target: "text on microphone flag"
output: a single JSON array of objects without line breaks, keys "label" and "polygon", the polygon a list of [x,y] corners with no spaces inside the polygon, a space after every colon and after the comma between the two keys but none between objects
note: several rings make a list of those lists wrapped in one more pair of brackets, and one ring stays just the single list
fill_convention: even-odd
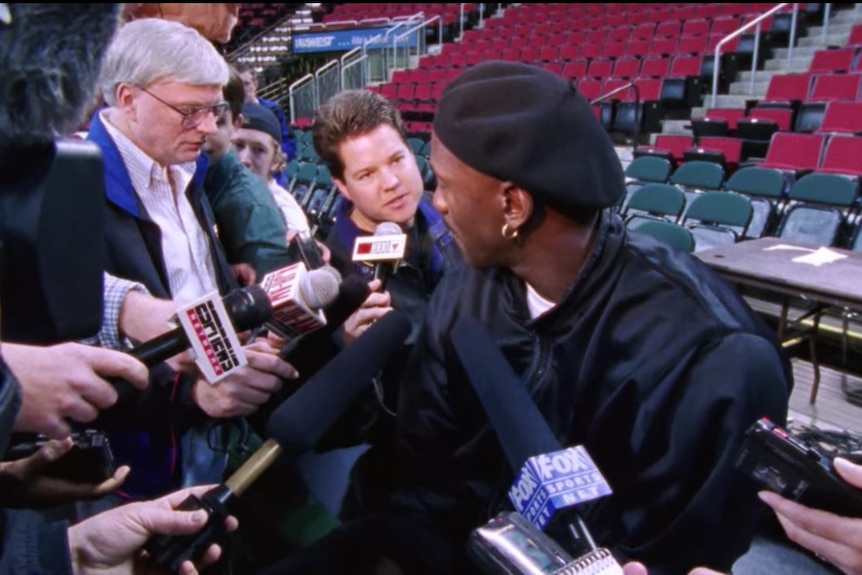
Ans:
[{"label": "text on microphone flag", "polygon": [[285,268],[274,271],[265,276],[262,285],[268,297],[275,307],[277,303],[294,298],[297,290],[298,280],[301,273],[305,271],[305,265],[300,262]]},{"label": "text on microphone flag", "polygon": [[353,261],[375,261],[396,260],[403,259],[406,249],[406,237],[403,233],[396,235],[359,237],[354,244]]},{"label": "text on microphone flag", "polygon": [[218,293],[214,292],[178,311],[177,316],[189,340],[196,363],[204,376],[211,383],[215,383],[230,373],[247,364],[247,360],[243,352],[228,314]]},{"label": "text on microphone flag", "polygon": [[533,524],[542,529],[557,510],[569,507],[612,494],[610,487],[583,446],[575,446],[556,452],[534,456],[529,458],[519,472],[509,492],[509,497],[515,509]]}]

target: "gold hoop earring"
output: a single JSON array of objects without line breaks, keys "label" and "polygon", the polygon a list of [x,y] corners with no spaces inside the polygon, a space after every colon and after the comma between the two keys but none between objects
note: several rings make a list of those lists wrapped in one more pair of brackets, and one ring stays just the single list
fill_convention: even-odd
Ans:
[{"label": "gold hoop earring", "polygon": [[501,230],[502,237],[508,240],[515,240],[518,236],[519,232],[517,228],[512,227],[507,223],[505,223]]}]

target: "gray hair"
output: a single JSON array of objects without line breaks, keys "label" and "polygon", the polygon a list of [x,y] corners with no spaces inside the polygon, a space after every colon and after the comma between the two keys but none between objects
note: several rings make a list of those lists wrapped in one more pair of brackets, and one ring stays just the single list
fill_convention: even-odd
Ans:
[{"label": "gray hair", "polygon": [[115,92],[117,84],[124,83],[145,87],[159,80],[166,79],[190,85],[213,85],[224,86],[229,80],[229,69],[227,63],[210,42],[193,29],[179,23],[161,19],[148,18],[129,22],[122,27],[108,50],[103,67],[100,83],[102,95],[108,105],[115,105]]},{"label": "gray hair", "polygon": [[0,147],[44,142],[69,133],[79,126],[96,102],[94,96],[104,54],[119,25],[120,4],[64,4],[15,3],[3,5],[9,10],[10,21],[0,21]]}]

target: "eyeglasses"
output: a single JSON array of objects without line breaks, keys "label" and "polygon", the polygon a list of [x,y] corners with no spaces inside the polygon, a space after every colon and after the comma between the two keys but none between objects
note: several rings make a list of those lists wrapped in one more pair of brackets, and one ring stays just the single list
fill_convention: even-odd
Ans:
[{"label": "eyeglasses", "polygon": [[142,91],[176,112],[182,116],[182,128],[189,129],[196,127],[211,113],[218,119],[223,115],[230,105],[224,101],[212,106],[207,106],[186,110],[178,108],[159,97],[142,87],[137,87]]}]

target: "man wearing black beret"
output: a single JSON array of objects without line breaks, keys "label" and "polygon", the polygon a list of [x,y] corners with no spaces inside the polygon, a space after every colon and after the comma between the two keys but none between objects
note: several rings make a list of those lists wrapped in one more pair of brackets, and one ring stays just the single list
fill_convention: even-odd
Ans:
[{"label": "man wearing black beret", "polygon": [[[478,318],[487,328],[524,383],[562,445],[584,445],[613,490],[613,494],[580,510],[597,544],[610,548],[620,562],[636,559],[650,566],[650,575],[680,575],[699,565],[727,570],[751,543],[759,510],[755,486],[732,467],[744,431],[761,416],[784,422],[793,375],[774,336],[734,290],[693,257],[627,230],[614,208],[624,191],[624,177],[612,144],[585,100],[567,80],[531,65],[490,60],[467,70],[445,88],[435,117],[430,160],[439,183],[433,200],[469,264],[445,276],[432,297],[411,373],[402,385],[399,409],[399,486],[391,496],[389,516],[379,520],[378,545],[405,573],[477,573],[464,551],[470,531],[506,508],[513,477],[483,408],[459,365],[449,333],[460,318]],[[344,572],[358,573],[356,562],[344,565]]]}]

